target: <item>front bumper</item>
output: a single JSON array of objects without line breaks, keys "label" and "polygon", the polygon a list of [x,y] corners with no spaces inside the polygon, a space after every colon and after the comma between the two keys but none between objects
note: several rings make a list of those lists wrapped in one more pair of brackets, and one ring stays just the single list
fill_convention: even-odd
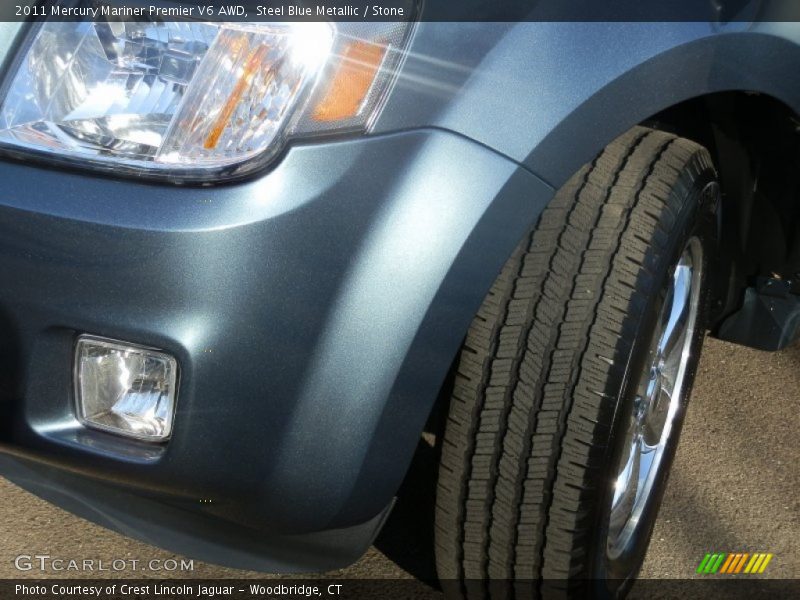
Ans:
[{"label": "front bumper", "polygon": [[[279,571],[333,568],[354,560],[370,544],[407,469],[421,430],[475,310],[508,255],[552,195],[552,189],[518,165],[454,133],[425,130],[290,149],[273,171],[251,182],[214,188],[169,187],[48,170],[17,163],[0,163],[4,183],[0,215],[0,473],[71,510],[131,535],[191,556],[234,566]],[[83,428],[74,417],[72,393],[73,344],[81,332],[162,348],[179,358],[181,376],[173,437],[166,446],[150,445]]]}]

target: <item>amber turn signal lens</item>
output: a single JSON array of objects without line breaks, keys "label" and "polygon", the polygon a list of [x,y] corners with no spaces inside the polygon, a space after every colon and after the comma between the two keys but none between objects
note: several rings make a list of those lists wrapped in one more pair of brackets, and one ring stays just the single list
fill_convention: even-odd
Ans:
[{"label": "amber turn signal lens", "polygon": [[342,53],[342,59],[324,96],[314,111],[313,120],[327,122],[342,120],[357,116],[362,108],[378,73],[386,53],[388,46],[361,41],[355,41],[346,45]]}]

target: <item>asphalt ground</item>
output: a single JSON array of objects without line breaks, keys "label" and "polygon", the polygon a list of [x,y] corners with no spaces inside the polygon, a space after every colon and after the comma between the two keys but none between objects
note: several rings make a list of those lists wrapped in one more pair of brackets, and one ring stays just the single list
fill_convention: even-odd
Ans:
[{"label": "asphalt ground", "polygon": [[[655,532],[641,576],[650,579],[691,577],[706,552],[769,552],[775,555],[763,577],[800,580],[800,444],[796,443],[800,424],[800,344],[777,353],[766,353],[707,339],[680,444]],[[46,554],[54,557],[101,560],[108,564],[115,559],[162,560],[181,558],[79,519],[0,479],[0,578],[51,577],[88,578],[129,576],[138,577],[244,578],[265,577],[259,573],[234,570],[194,561],[192,571],[132,573],[94,572],[18,571],[13,562],[18,555]],[[352,567],[323,576],[330,578],[399,578],[434,579],[432,548],[432,497],[435,470],[432,464],[424,469],[428,444],[420,443],[420,467],[404,485],[393,515],[373,548]]]}]

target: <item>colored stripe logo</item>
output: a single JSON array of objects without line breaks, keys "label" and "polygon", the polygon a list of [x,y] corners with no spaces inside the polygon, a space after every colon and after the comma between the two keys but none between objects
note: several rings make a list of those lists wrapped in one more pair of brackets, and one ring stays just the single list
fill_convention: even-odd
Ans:
[{"label": "colored stripe logo", "polygon": [[759,574],[764,572],[774,555],[770,553],[706,553],[696,570],[697,574]]}]

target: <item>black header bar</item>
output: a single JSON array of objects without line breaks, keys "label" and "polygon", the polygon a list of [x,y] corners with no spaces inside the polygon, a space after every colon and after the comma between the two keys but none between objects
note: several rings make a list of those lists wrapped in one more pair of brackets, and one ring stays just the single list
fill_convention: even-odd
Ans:
[{"label": "black header bar", "polygon": [[67,21],[94,20],[189,20],[250,22],[303,21],[403,21],[522,22],[623,22],[744,22],[772,21],[781,22],[800,21],[800,1],[796,0],[223,0],[185,0],[177,1],[155,0],[5,0],[0,7],[0,21],[21,21],[51,19]]}]

